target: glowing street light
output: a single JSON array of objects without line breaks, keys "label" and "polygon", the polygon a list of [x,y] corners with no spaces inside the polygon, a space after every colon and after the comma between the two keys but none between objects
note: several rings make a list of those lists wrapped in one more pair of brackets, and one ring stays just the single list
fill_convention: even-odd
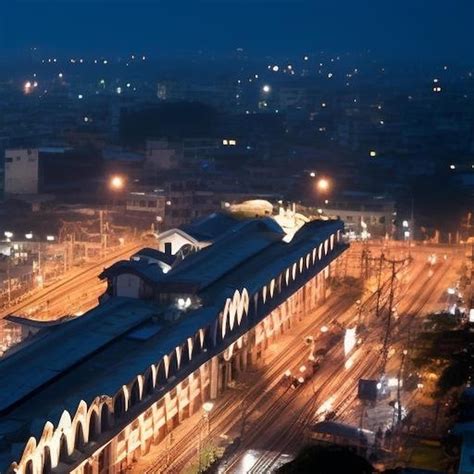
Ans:
[{"label": "glowing street light", "polygon": [[51,242],[55,240],[55,237],[51,235],[48,235],[46,238],[47,241]]},{"label": "glowing street light", "polygon": [[270,93],[271,89],[270,85],[266,84],[262,87],[262,91],[267,94]]},{"label": "glowing street light", "polygon": [[27,240],[31,240],[33,238],[33,234],[34,233],[30,232],[26,234],[25,233],[25,237]]},{"label": "glowing street light", "polygon": [[209,401],[203,404],[203,409],[205,413],[209,414],[212,410],[214,406],[214,403]]},{"label": "glowing street light", "polygon": [[317,189],[321,192],[326,192],[328,191],[330,187],[330,183],[328,179],[324,178],[322,178],[318,180],[317,185]]},{"label": "glowing street light", "polygon": [[118,175],[114,175],[116,176],[112,176],[110,180],[110,188],[116,191],[119,191],[123,189],[125,184],[125,181],[123,177]]},{"label": "glowing street light", "polygon": [[4,235],[7,239],[11,239],[12,238],[14,234],[10,231],[6,231],[5,230]]}]

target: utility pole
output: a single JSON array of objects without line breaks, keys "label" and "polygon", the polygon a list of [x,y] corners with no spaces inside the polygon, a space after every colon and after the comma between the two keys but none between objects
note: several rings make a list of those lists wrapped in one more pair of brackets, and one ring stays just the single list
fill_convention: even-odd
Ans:
[{"label": "utility pole", "polygon": [[391,265],[390,289],[389,293],[388,306],[388,314],[387,318],[384,338],[383,342],[382,355],[382,374],[385,374],[386,367],[390,345],[390,339],[392,326],[393,306],[394,302],[395,292],[396,277],[398,272],[397,269],[397,265],[404,265],[407,259],[397,260],[391,260],[385,259],[386,262]]},{"label": "utility pole", "polygon": [[383,265],[385,258],[383,251],[379,259],[378,280],[377,285],[377,289],[376,310],[376,318],[378,318],[380,313],[380,308],[381,290],[382,273]]}]

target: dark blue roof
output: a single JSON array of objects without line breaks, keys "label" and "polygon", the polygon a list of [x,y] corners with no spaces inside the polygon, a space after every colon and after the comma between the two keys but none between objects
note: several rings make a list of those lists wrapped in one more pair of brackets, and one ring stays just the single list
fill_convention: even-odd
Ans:
[{"label": "dark blue roof", "polygon": [[145,257],[160,261],[167,264],[171,266],[174,262],[176,260],[176,256],[162,252],[156,249],[147,247],[142,249],[134,254],[132,257]]},{"label": "dark blue roof", "polygon": [[212,241],[220,236],[241,222],[231,215],[226,213],[218,212],[219,213],[214,213],[204,217],[189,224],[181,226],[180,229],[182,230],[192,237],[199,241]]}]

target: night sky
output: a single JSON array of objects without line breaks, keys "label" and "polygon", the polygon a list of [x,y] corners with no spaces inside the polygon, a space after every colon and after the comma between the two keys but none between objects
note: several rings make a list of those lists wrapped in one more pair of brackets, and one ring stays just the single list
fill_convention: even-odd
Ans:
[{"label": "night sky", "polygon": [[282,55],[323,50],[331,52],[358,52],[370,49],[376,54],[387,59],[415,59],[471,62],[474,58],[473,38],[474,4],[471,0],[208,0],[0,0],[0,50],[3,55],[20,54],[33,45],[50,52],[99,53],[126,53],[139,49],[149,54],[165,55],[192,52],[200,49],[221,54],[241,46],[254,54]]}]

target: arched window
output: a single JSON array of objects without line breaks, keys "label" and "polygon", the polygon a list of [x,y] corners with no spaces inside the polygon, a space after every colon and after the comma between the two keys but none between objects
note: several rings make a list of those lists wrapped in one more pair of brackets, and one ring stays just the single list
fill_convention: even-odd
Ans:
[{"label": "arched window", "polygon": [[60,440],[59,460],[61,462],[66,462],[69,457],[67,444],[67,440],[65,434],[62,434]]},{"label": "arched window", "polygon": [[43,464],[43,468],[42,473],[45,474],[50,474],[52,469],[51,460],[51,455],[49,446],[45,446],[44,451]]},{"label": "arched window", "polygon": [[157,386],[165,384],[167,379],[166,374],[166,372],[164,360],[163,360],[159,362],[157,374],[157,383],[156,381]]},{"label": "arched window", "polygon": [[143,390],[144,396],[146,395],[150,395],[153,391],[154,390],[153,383],[153,372],[151,368],[152,367],[150,367],[147,372],[144,381],[144,385]]},{"label": "arched window", "polygon": [[25,468],[25,474],[33,474],[33,461],[31,460],[29,460],[26,465]]},{"label": "arched window", "polygon": [[101,421],[100,432],[103,433],[107,431],[109,429],[110,425],[109,415],[109,411],[108,404],[104,403],[101,408]]},{"label": "arched window", "polygon": [[139,385],[138,380],[135,380],[133,384],[131,389],[130,402],[130,406],[134,406],[140,402],[140,400]]},{"label": "arched window", "polygon": [[88,440],[93,442],[96,438],[97,440],[98,430],[98,418],[97,411],[93,410],[90,416],[89,425],[89,435]]},{"label": "arched window", "polygon": [[123,391],[124,390],[120,390],[119,394],[116,397],[114,403],[114,414],[115,418],[118,418],[122,416],[125,412],[126,411],[125,398]]},{"label": "arched window", "polygon": [[74,445],[75,449],[79,450],[83,447],[85,443],[83,430],[82,423],[78,422],[76,426],[75,439],[75,443]]}]

